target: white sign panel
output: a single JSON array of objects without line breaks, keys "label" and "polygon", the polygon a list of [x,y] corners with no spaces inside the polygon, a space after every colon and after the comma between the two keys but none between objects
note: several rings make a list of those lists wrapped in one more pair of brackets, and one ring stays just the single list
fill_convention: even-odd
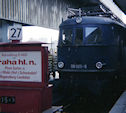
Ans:
[{"label": "white sign panel", "polygon": [[8,29],[8,39],[11,40],[22,40],[22,26],[16,25],[14,26],[9,26]]},{"label": "white sign panel", "polygon": [[41,82],[42,80],[42,67],[41,52],[39,51],[23,51],[17,52],[11,51],[13,52],[0,52],[0,81],[13,81],[30,82]]}]

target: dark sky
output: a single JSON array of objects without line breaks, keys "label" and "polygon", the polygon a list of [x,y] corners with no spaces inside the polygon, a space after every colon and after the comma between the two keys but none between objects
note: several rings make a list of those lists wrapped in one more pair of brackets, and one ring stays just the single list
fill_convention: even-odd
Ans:
[{"label": "dark sky", "polygon": [[119,7],[120,9],[124,11],[125,15],[126,13],[126,0],[113,0]]},{"label": "dark sky", "polygon": [[[96,5],[100,4],[99,0],[68,0],[66,1],[72,2],[77,5],[78,3],[78,7],[79,7],[89,6]],[[126,14],[126,0],[113,0],[122,11]]]}]

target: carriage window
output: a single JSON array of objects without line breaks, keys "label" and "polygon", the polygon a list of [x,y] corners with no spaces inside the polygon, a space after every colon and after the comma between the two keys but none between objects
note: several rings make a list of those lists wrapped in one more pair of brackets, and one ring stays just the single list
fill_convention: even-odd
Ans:
[{"label": "carriage window", "polygon": [[98,27],[86,27],[85,29],[85,33],[86,43],[89,44],[100,44],[102,41],[102,32],[100,28]]},{"label": "carriage window", "polygon": [[82,45],[83,41],[83,29],[81,28],[77,29],[76,30],[75,43],[75,44],[80,45]]},{"label": "carriage window", "polygon": [[72,44],[72,38],[73,34],[72,29],[65,29],[63,30],[62,31],[62,40],[63,44],[68,45]]}]

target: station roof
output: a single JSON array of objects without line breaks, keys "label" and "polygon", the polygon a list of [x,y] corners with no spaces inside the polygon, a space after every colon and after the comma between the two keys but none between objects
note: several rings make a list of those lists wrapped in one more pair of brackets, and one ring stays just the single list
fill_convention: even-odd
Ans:
[{"label": "station roof", "polygon": [[[10,21],[20,23],[23,25],[33,25],[50,28],[58,29],[59,24],[61,23],[63,17],[64,19],[67,17],[66,13],[66,9],[70,7],[72,8],[76,8],[88,6],[95,6],[101,4],[100,0],[10,0],[0,0],[0,20],[6,20],[10,22]],[[126,5],[126,0],[113,0],[124,13],[126,14],[126,8],[125,3]]]}]

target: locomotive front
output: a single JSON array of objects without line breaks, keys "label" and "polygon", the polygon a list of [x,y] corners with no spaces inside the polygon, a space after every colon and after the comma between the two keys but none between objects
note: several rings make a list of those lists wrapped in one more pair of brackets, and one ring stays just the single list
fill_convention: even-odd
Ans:
[{"label": "locomotive front", "polygon": [[109,17],[105,15],[100,16],[96,15],[94,16],[88,15],[84,16],[79,14],[72,17],[62,22],[59,28],[60,30],[58,46],[58,71],[60,75],[59,84],[58,83],[59,90],[58,94],[64,96],[62,100],[67,102],[65,103],[67,103],[71,101],[72,100],[80,100],[81,105],[86,105],[88,101],[89,102],[94,103],[93,105],[100,103],[104,105],[107,105],[103,103],[108,100],[109,97],[109,103],[113,102],[113,101],[115,94],[118,95],[120,91],[122,91],[123,87],[125,87],[122,81],[123,80],[120,76],[121,74],[125,69],[126,65],[125,60],[126,62],[126,41],[124,36],[125,32],[123,32],[125,28],[120,22],[110,16]]},{"label": "locomotive front", "polygon": [[67,74],[72,75],[70,74],[74,75],[79,73],[83,75],[85,75],[85,73],[97,73],[106,72],[107,74],[111,72],[111,74],[112,74],[118,70],[121,64],[120,59],[120,45],[119,47],[120,41],[120,34],[119,30],[121,27],[117,22],[109,18],[101,17],[92,17],[88,16],[86,17],[82,17],[80,22],[77,22],[77,18],[75,18],[69,19],[63,22],[60,26],[60,33],[58,47],[58,69],[61,75],[67,72]]}]

